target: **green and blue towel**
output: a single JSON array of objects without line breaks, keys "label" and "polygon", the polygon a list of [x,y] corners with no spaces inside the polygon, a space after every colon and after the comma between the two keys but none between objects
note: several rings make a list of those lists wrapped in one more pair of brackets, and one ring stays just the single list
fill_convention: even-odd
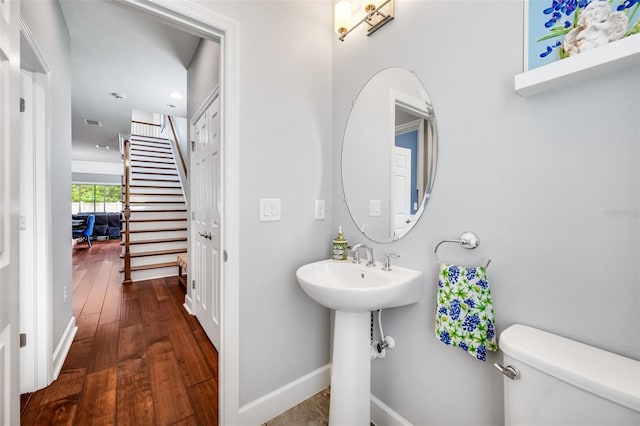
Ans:
[{"label": "green and blue towel", "polygon": [[460,347],[479,360],[486,361],[486,350],[494,351],[498,350],[494,321],[493,308],[491,293],[486,276],[486,266],[481,266],[469,268],[442,263],[439,276],[435,328],[436,337],[448,346]]}]

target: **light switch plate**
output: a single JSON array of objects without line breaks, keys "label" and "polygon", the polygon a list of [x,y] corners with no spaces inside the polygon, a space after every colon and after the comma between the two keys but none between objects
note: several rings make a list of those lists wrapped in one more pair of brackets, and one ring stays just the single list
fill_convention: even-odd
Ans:
[{"label": "light switch plate", "polygon": [[279,221],[281,218],[281,203],[280,199],[260,199],[260,204],[259,221]]},{"label": "light switch plate", "polygon": [[370,217],[382,216],[381,215],[381,200],[370,200]]}]

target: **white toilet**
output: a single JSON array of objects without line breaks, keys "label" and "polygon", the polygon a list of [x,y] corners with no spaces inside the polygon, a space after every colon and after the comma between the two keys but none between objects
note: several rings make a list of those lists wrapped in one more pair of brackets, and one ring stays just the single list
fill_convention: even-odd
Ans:
[{"label": "white toilet", "polygon": [[640,426],[640,362],[527,326],[513,325],[500,334],[499,345],[504,354],[504,367],[510,366],[519,371],[519,379],[504,378],[505,426],[556,425],[560,426],[579,425],[609,426],[618,425]]}]

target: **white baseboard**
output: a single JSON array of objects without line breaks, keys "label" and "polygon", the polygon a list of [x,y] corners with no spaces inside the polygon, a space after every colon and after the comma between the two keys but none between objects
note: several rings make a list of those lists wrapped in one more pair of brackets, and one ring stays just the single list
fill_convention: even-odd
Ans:
[{"label": "white baseboard", "polygon": [[371,395],[371,422],[378,426],[411,426],[411,423],[409,422],[372,394]]},{"label": "white baseboard", "polygon": [[284,412],[326,388],[330,385],[331,364],[327,364],[298,379],[283,386],[278,389],[255,400],[241,407],[239,411],[239,419],[241,424],[248,425],[260,425]]},{"label": "white baseboard", "polygon": [[53,354],[52,361],[52,381],[57,379],[69,351],[72,343],[77,331],[76,321],[75,316],[72,316]]},{"label": "white baseboard", "polygon": [[183,306],[188,313],[193,316],[194,314],[191,308],[192,304],[192,301],[189,295],[187,293],[185,296],[185,301],[183,304]]}]

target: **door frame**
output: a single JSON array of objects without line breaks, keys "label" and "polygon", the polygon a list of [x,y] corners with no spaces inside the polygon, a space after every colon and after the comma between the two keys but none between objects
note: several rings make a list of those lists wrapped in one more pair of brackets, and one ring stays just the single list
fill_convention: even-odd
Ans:
[{"label": "door frame", "polygon": [[184,30],[207,39],[218,40],[220,44],[220,72],[221,126],[222,180],[222,196],[223,202],[221,238],[221,249],[227,252],[227,261],[221,264],[221,347],[219,353],[219,424],[242,424],[239,400],[239,230],[239,87],[238,47],[239,27],[237,22],[212,10],[190,2],[177,2],[170,0],[122,0],[123,3],[148,13]]},{"label": "door frame", "polygon": [[51,69],[26,22],[20,16],[20,36],[24,38],[43,70],[37,78],[45,93],[33,104],[39,109],[42,119],[33,124],[34,131],[33,156],[25,160],[33,162],[34,174],[31,184],[33,192],[33,221],[32,226],[34,235],[39,242],[26,248],[30,254],[29,258],[20,260],[21,267],[31,267],[34,272],[34,277],[30,288],[25,288],[29,283],[20,282],[21,294],[24,290],[33,297],[28,299],[20,298],[20,310],[25,309],[33,313],[27,324],[20,324],[20,331],[24,332],[23,325],[33,333],[27,336],[27,345],[34,345],[34,372],[32,384],[33,389],[24,391],[34,391],[48,386],[58,375],[62,366],[62,361],[54,368],[54,359],[52,351],[52,281],[52,247],[51,243],[52,221],[49,212],[51,188],[50,168],[51,114],[52,99],[51,90]]}]

